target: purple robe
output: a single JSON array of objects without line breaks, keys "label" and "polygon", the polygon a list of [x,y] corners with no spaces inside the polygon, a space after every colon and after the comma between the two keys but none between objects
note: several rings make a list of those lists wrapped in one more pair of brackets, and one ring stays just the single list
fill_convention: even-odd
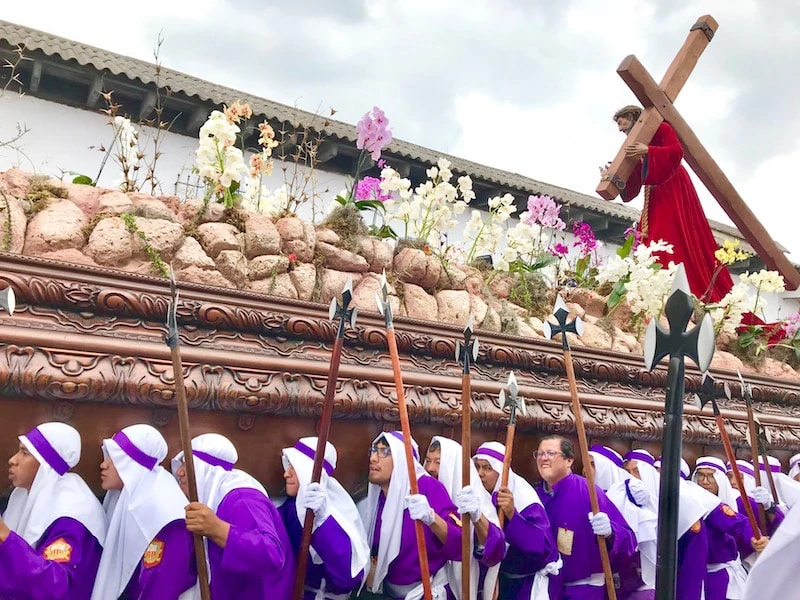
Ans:
[{"label": "purple robe", "polygon": [[[448,530],[444,545],[427,525],[423,525],[424,534],[431,576],[435,575],[449,560],[459,561],[461,557],[461,530],[458,509],[453,503],[444,486],[436,479],[427,475],[418,478],[419,493],[426,496],[431,507],[447,524]],[[421,582],[421,576],[414,521],[406,508],[403,512],[400,546],[398,556],[390,563],[384,583],[384,589],[386,583],[403,586]],[[377,557],[377,544],[379,543],[383,509],[385,504],[385,496],[382,491],[379,497],[373,540],[372,554]]]},{"label": "purple robe", "polygon": [[[708,553],[707,566],[731,561],[739,558],[739,548],[748,548],[753,552],[751,540],[754,534],[747,517],[725,504],[721,503],[704,518],[708,531]],[[729,575],[725,569],[706,574],[705,594],[706,600],[725,600],[729,581]]]},{"label": "purple robe", "polygon": [[207,545],[210,570],[212,598],[235,598],[239,600],[252,600],[266,598],[291,598],[295,571],[295,563],[289,539],[277,510],[269,499],[257,489],[237,488],[225,495],[217,509],[217,517],[231,525],[225,549],[210,540]]},{"label": "purple robe", "polygon": [[550,522],[543,506],[537,503],[532,503],[521,512],[515,511],[514,516],[505,525],[504,531],[508,545],[506,556],[501,565],[499,580],[500,598],[529,600],[535,574],[549,563],[558,559],[558,550],[551,531]]},{"label": "purple robe", "polygon": [[[567,477],[555,484],[550,492],[546,491],[543,481],[536,487],[550,522],[552,536],[561,554],[564,564],[558,577],[551,577],[550,588],[552,598],[591,600],[605,598],[605,587],[585,585],[570,585],[571,582],[579,581],[603,572],[599,549],[587,515],[591,512],[588,487],[586,479],[571,472]],[[635,535],[619,511],[600,488],[596,487],[600,512],[606,513],[610,519],[612,534],[606,540],[612,571],[618,572],[635,558],[637,545]],[[562,543],[559,545],[559,529],[562,535]]]},{"label": "purple robe", "polygon": [[196,585],[197,575],[192,535],[186,528],[184,519],[180,519],[169,523],[159,531],[137,566],[123,594],[125,600],[149,600],[155,598],[162,600],[177,600],[182,593]]},{"label": "purple robe", "polygon": [[[313,590],[320,590],[324,579],[326,594],[346,595],[358,588],[364,576],[363,569],[355,577],[351,577],[351,562],[352,548],[350,538],[335,519],[330,516],[312,533],[311,545],[323,561],[317,565],[311,560],[310,552],[307,558],[307,568],[305,582],[308,589],[303,596],[304,600],[313,600],[315,595]],[[303,524],[297,519],[296,498],[291,497],[277,509],[286,528],[292,546],[293,556],[298,556],[302,539]]]},{"label": "purple robe", "polygon": [[700,600],[706,575],[706,561],[708,553],[708,543],[707,528],[701,519],[696,525],[684,533],[678,540],[677,584],[676,600]]},{"label": "purple robe", "polygon": [[[89,600],[92,590],[102,551],[101,543],[78,521],[69,517],[61,517],[53,522],[32,548],[27,542],[13,531],[0,546],[0,598],[7,600]],[[45,559],[46,550],[54,560]],[[60,551],[60,557],[52,556],[55,551]]]}]

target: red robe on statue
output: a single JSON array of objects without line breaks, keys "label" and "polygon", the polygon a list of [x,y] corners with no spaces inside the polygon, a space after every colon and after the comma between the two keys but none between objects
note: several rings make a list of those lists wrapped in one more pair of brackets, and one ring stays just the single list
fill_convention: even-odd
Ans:
[{"label": "red robe on statue", "polygon": [[683,149],[672,127],[664,121],[659,127],[648,147],[648,153],[633,171],[621,193],[623,201],[628,202],[638,195],[643,184],[645,188],[645,203],[639,223],[643,243],[661,240],[673,245],[673,254],[661,254],[658,260],[665,266],[670,262],[683,263],[692,293],[707,302],[717,302],[728,293],[734,284],[726,267],[717,276],[710,294],[706,294],[718,264],[714,254],[718,247],[694,187],[687,171],[682,165]]}]

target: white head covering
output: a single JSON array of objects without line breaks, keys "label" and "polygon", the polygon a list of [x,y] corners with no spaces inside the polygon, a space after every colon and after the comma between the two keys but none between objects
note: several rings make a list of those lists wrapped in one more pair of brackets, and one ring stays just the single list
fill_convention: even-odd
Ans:
[{"label": "white head covering", "polygon": [[698,458],[695,465],[695,469],[692,475],[692,481],[697,483],[697,473],[699,468],[712,469],[714,479],[718,486],[718,491],[717,495],[721,501],[731,507],[734,511],[738,510],[736,501],[740,494],[733,489],[727,476],[727,471],[724,463],[721,459],[711,456],[704,456]]},{"label": "white head covering", "polygon": [[[737,459],[736,462],[744,484],[746,494],[751,495],[753,490],[755,487],[754,469],[751,463],[745,460]],[[726,462],[726,473],[732,473],[732,468],[729,462]],[[741,495],[741,490],[739,490],[739,494]]]},{"label": "white head covering", "polygon": [[680,470],[680,474],[683,479],[689,479],[691,474],[691,470],[686,460],[681,457],[680,466],[681,464]]},{"label": "white head covering", "polygon": [[[383,510],[379,538],[379,547],[377,561],[374,567],[372,591],[379,594],[389,566],[399,554],[402,531],[402,522],[406,496],[411,492],[402,431],[392,431],[381,434],[373,440],[373,445],[382,439],[389,446],[393,462],[393,469]],[[367,500],[362,505],[363,510],[362,519],[365,527],[369,548],[374,547],[374,535],[378,505],[381,489],[380,485],[369,483]],[[412,439],[416,460],[414,465],[417,479],[428,474],[419,462],[419,451],[417,443]]]},{"label": "white head covering", "polygon": [[657,470],[661,468],[661,457],[660,457],[656,459],[653,464],[653,467]]},{"label": "white head covering", "polygon": [[[780,503],[784,504],[790,509],[796,504],[800,502],[800,483],[794,480],[782,472],[780,460],[772,456],[767,456],[769,467],[772,473]],[[766,472],[767,467],[763,464],[763,460],[760,456],[757,462],[762,472]]]},{"label": "white head covering", "polygon": [[105,541],[106,527],[105,516],[99,502],[81,477],[67,471],[79,463],[81,452],[81,439],[77,430],[63,423],[53,422],[40,425],[18,439],[40,463],[30,491],[18,487],[12,492],[4,518],[7,525],[33,547],[53,522],[62,517],[73,518],[79,522],[103,545]]},{"label": "white head covering", "polygon": [[653,498],[643,506],[637,504],[630,493],[627,485],[632,476],[623,467],[623,457],[618,453],[609,447],[596,445],[591,448],[590,453],[593,457],[595,468],[595,483],[606,492],[608,499],[617,507],[636,536],[641,557],[642,577],[647,589],[654,589],[657,554],[656,540],[658,520],[657,507]]},{"label": "white head covering", "polygon": [[[435,442],[439,443],[441,451],[438,479],[444,486],[451,498],[455,498],[457,494],[462,488],[462,446],[453,440],[445,437],[434,436],[431,441],[431,446]],[[481,482],[473,462],[470,459],[470,485],[480,497],[482,514],[492,523],[499,527],[499,519],[490,494],[486,491]],[[456,597],[460,600],[462,591],[461,568],[461,561],[451,561],[447,566],[450,588]],[[494,591],[500,565],[489,568],[484,581],[483,592],[483,598],[490,598]],[[472,597],[477,598],[478,579],[476,575],[472,580]],[[471,573],[479,573],[479,563],[473,556],[472,560]]]},{"label": "white head covering", "polygon": [[[337,465],[337,451],[329,441],[325,449],[325,454],[320,484],[327,490],[329,501],[328,506],[331,516],[340,526],[350,539],[351,549],[351,577],[355,577],[361,571],[367,572],[370,561],[370,552],[365,531],[355,504],[352,498],[336,479],[332,475]],[[292,448],[284,448],[282,452],[283,465],[285,470],[291,465],[294,469],[299,481],[299,488],[296,500],[297,517],[300,523],[304,522],[306,511],[303,500],[307,487],[311,482],[318,437],[301,438]],[[312,559],[316,564],[321,564],[322,560],[312,546],[310,550]]]},{"label": "white head covering", "polygon": [[791,479],[795,479],[795,478],[800,472],[800,452],[791,457],[789,462],[790,468],[788,475]]},{"label": "white head covering", "polygon": [[173,521],[184,519],[187,500],[173,476],[159,465],[167,456],[167,443],[159,432],[149,425],[140,424],[124,428],[112,438],[103,441],[103,451],[112,461],[124,485],[123,490],[111,490],[107,492],[103,503],[109,522],[106,546],[102,555],[91,600],[107,600],[121,596],[147,548],[160,530]]},{"label": "white head covering", "polygon": [[656,502],[659,496],[660,476],[659,472],[654,468],[655,459],[648,451],[641,449],[638,449],[627,452],[624,458],[625,461],[634,460],[636,461],[641,481]]}]

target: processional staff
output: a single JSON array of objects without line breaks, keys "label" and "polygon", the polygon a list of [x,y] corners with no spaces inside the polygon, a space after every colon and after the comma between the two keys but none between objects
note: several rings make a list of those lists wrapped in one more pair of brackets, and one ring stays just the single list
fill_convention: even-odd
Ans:
[{"label": "processional staff", "polygon": [[[768,480],[775,505],[779,504],[778,496],[771,469],[769,465],[766,445],[762,439],[759,430],[761,428],[752,406],[753,402],[752,386],[745,383],[741,372],[737,370],[738,375],[741,387],[741,394],[746,403],[748,419],[748,437],[750,438],[752,462],[754,467],[754,478],[757,486],[762,486],[761,471],[759,467],[759,454],[766,470]],[[764,515],[764,526],[761,531],[766,531],[766,524],[763,505],[759,504],[760,515]]]},{"label": "processional staff", "polygon": [[[583,333],[583,324],[579,317],[568,322],[569,310],[559,294],[554,309],[554,315],[557,325],[545,320],[543,327],[545,337],[552,339],[561,334],[565,366],[571,397],[572,410],[575,421],[584,473],[587,483],[592,513],[597,515],[600,511],[594,479],[594,472],[591,466],[588,442],[583,421],[582,410],[578,393],[575,373],[567,334],[572,333],[579,336]],[[607,593],[609,600],[616,600],[616,591],[605,537],[597,534],[596,538],[604,573]]]},{"label": "processional staff", "polygon": [[[331,355],[327,382],[312,471],[311,481],[318,484],[321,479],[326,447],[329,438],[332,420],[334,403],[343,346],[345,330],[347,326],[355,327],[357,316],[357,308],[348,308],[353,297],[352,286],[352,278],[348,280],[342,292],[341,304],[335,297],[331,302],[329,312],[330,320],[339,319],[335,340]],[[298,555],[293,596],[294,600],[300,600],[304,594],[308,560],[313,529],[314,515],[312,509],[307,509],[305,516],[300,547]]]},{"label": "processional staff", "polygon": [[[198,502],[198,495],[189,424],[188,405],[185,389],[180,346],[180,340],[177,327],[177,308],[179,296],[173,268],[170,268],[170,291],[171,295],[166,318],[167,334],[164,339],[171,351],[171,355],[177,403],[177,409],[181,444],[183,452],[189,498],[189,502]],[[202,535],[194,533],[193,538],[194,551],[196,560],[200,592],[202,600],[210,600],[210,591],[205,548]]]},{"label": "processional staff", "polygon": [[[411,495],[419,494],[419,490],[412,447],[410,425],[404,391],[399,355],[393,322],[392,310],[388,293],[388,282],[384,271],[381,280],[381,294],[376,294],[377,306],[385,321],[387,341],[392,365],[400,419]],[[425,600],[432,600],[432,589],[430,572],[422,522],[415,520],[414,522],[422,583],[423,587],[423,596]]]}]

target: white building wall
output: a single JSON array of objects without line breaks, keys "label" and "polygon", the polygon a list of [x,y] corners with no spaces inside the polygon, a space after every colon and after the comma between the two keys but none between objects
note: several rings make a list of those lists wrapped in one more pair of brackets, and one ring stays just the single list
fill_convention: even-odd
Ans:
[{"label": "white building wall", "polygon": [[[83,174],[95,178],[104,155],[97,148],[109,145],[113,139],[113,130],[106,115],[32,97],[7,94],[0,99],[0,140],[6,140],[14,136],[18,125],[27,128],[27,132],[15,147],[0,147],[0,171],[14,167],[59,178],[63,172]],[[161,186],[162,195],[176,195],[182,198],[197,196],[184,183],[197,180],[191,174],[198,139],[166,131],[162,136],[156,174]],[[340,174],[319,170],[316,175],[315,189],[321,200],[316,206],[306,205],[299,210],[299,216],[319,222],[332,205],[333,199],[346,185],[345,177]],[[797,292],[779,295],[771,294],[767,296],[768,307],[767,318],[772,319],[800,311],[800,303]],[[98,182],[100,186],[113,187],[121,181],[121,171],[110,157]],[[283,185],[285,175],[280,162],[276,160],[273,174],[263,182],[271,190]],[[140,128],[140,146],[145,152],[148,160],[152,155],[153,128]],[[466,211],[459,219],[459,226],[449,234],[451,243],[460,243],[471,211]],[[566,243],[571,244],[574,240],[569,227],[564,233]],[[606,245],[605,253],[614,252],[618,246]],[[517,220],[511,219],[508,227],[515,225]],[[149,183],[143,191],[150,192]],[[286,167],[294,169],[294,165],[290,163]]]}]

